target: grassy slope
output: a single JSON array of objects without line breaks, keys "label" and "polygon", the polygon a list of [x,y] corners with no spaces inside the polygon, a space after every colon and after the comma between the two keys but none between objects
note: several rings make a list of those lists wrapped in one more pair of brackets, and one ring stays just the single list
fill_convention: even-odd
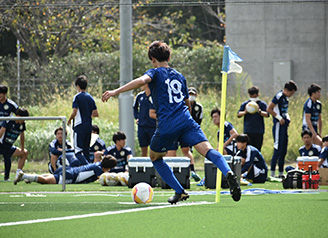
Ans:
[{"label": "grassy slope", "polygon": [[[39,161],[48,159],[47,151],[49,142],[54,139],[53,130],[62,124],[58,121],[27,121],[26,142],[26,147],[30,152],[29,159]],[[98,124],[100,128],[101,138],[105,141],[107,146],[112,144],[111,138],[113,133],[117,131],[119,127],[118,122],[118,98],[113,98],[107,103],[101,102],[98,90],[89,93],[95,96],[96,103],[101,117],[93,119],[93,123]],[[304,103],[308,96],[297,94],[290,99],[290,107],[289,111],[292,121],[289,130],[289,145],[286,159],[288,163],[295,162],[298,153],[298,148],[303,144],[300,136],[301,130],[302,109]],[[202,127],[211,144],[215,147],[217,146],[217,140],[216,136],[218,128],[212,122],[210,116],[210,111],[215,107],[220,107],[220,93],[214,90],[203,91],[200,89],[198,101],[204,106],[204,118],[202,123]],[[41,106],[28,108],[32,116],[56,116],[60,115],[70,117],[72,98],[75,93],[73,90],[64,98],[55,98],[55,103],[49,103]],[[233,124],[240,134],[243,130],[243,119],[237,118],[236,114],[241,103],[247,99],[245,95],[241,97],[237,91],[237,97],[228,96],[227,103],[227,120]],[[266,131],[263,144],[262,153],[267,162],[270,162],[273,151],[273,142],[271,129],[272,127],[272,118],[265,118]],[[199,169],[203,169],[203,159],[195,150],[193,153],[196,159],[196,165]],[[135,145],[136,151],[135,156],[140,155],[140,147],[139,149],[137,138],[135,132]],[[323,120],[328,117],[328,111],[324,107],[322,116]],[[328,134],[328,128],[324,123],[323,128],[323,135]],[[268,104],[271,99],[271,96],[262,97]],[[328,99],[322,98],[322,105],[327,105]],[[19,146],[19,140],[15,144]],[[3,164],[0,168],[3,172]],[[182,155],[179,149],[178,154]]]}]

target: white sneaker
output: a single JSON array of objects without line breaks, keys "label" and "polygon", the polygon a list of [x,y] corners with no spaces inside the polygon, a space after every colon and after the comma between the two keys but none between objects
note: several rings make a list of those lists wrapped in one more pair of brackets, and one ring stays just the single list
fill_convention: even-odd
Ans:
[{"label": "white sneaker", "polygon": [[14,185],[17,185],[18,182],[21,181],[24,174],[23,170],[22,172],[21,170],[16,177],[14,181]]}]

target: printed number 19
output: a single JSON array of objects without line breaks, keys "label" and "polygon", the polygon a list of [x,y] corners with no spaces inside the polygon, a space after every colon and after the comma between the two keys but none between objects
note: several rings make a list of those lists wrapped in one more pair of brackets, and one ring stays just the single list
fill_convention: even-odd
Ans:
[{"label": "printed number 19", "polygon": [[174,79],[170,81],[170,79],[168,79],[164,81],[167,84],[168,88],[169,99],[169,103],[179,103],[184,100],[183,93],[181,92],[182,86],[182,85],[178,80]]}]

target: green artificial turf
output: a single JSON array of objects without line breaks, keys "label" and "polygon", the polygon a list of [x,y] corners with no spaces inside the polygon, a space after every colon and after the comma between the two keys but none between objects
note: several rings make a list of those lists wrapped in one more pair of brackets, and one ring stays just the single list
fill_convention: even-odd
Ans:
[{"label": "green artificial turf", "polygon": [[[321,189],[328,189],[327,185],[317,190],[304,190],[303,193],[287,194],[243,195],[241,201],[235,203],[229,195],[221,195],[220,203],[214,203],[215,197],[213,190],[209,190],[192,183],[190,191],[191,195],[189,200],[180,204],[194,204],[198,202],[208,202],[208,204],[188,206],[167,206],[167,198],[173,194],[173,190],[163,190],[156,187],[153,201],[149,204],[134,204],[131,198],[130,189],[126,187],[102,187],[97,183],[78,185],[67,185],[67,192],[60,192],[61,185],[47,185],[18,183],[17,187],[7,182],[2,182],[0,196],[0,233],[2,237],[126,237],[326,237],[328,229],[326,225],[328,193]],[[89,214],[100,214],[110,211],[126,211],[130,209],[148,208],[158,206],[166,208],[117,214],[113,214],[83,218],[9,226],[1,226],[6,223],[11,222]],[[243,186],[242,189],[259,188],[274,190],[282,190],[281,183],[269,183],[250,186]]]}]

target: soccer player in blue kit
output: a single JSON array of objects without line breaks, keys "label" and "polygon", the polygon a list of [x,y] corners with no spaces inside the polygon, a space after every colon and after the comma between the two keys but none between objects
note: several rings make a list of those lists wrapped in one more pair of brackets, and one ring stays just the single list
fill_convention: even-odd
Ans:
[{"label": "soccer player in blue kit", "polygon": [[328,168],[328,135],[327,135],[322,138],[323,147],[319,156],[319,167],[324,168]]},{"label": "soccer player in blue kit", "polygon": [[151,91],[154,108],[155,108],[158,122],[157,128],[150,144],[150,157],[155,168],[162,178],[169,186],[175,190],[175,195],[169,198],[168,202],[172,204],[188,199],[189,195],[183,188],[174,175],[171,169],[165,162],[163,158],[167,150],[174,142],[178,140],[194,147],[197,151],[215,164],[223,173],[227,178],[233,200],[239,201],[241,196],[241,191],[235,174],[233,173],[222,155],[211,146],[198,124],[194,120],[190,114],[188,107],[190,107],[189,96],[186,81],[183,75],[174,69],[169,67],[168,63],[170,59],[171,50],[166,43],[159,41],[155,41],[149,46],[148,53],[148,58],[152,61],[153,68],[148,70],[144,75],[129,82],[121,87],[111,91],[107,91],[103,94],[102,99],[105,103],[109,98],[124,92],[141,87],[147,83]]},{"label": "soccer player in blue kit", "polygon": [[[12,115],[15,114],[18,108],[17,104],[13,101],[8,98],[7,97],[8,87],[4,85],[0,85],[0,117],[7,117]],[[6,157],[5,159],[4,157],[5,168],[5,172],[4,181],[10,181],[9,176],[11,165],[11,158]],[[2,121],[1,123],[0,121],[0,129],[1,127]]]},{"label": "soccer player in blue kit", "polygon": [[273,126],[272,130],[274,141],[274,153],[271,160],[271,176],[274,177],[275,175],[275,168],[278,161],[279,173],[279,177],[282,177],[284,168],[285,156],[287,152],[288,140],[288,126],[290,122],[290,118],[288,114],[288,106],[289,102],[288,98],[292,96],[297,90],[297,84],[291,80],[284,85],[284,89],[276,94],[268,106],[267,112],[271,114],[273,118]]},{"label": "soccer player in blue kit", "polygon": [[[269,113],[266,111],[267,107],[267,104],[263,101],[259,99],[259,89],[257,86],[253,86],[248,89],[248,93],[250,97],[250,99],[242,103],[238,111],[237,116],[239,118],[244,117],[244,133],[248,135],[250,141],[250,145],[256,147],[260,152],[262,147],[263,141],[263,136],[265,132],[264,117],[269,117]],[[246,105],[251,101],[252,101],[256,102],[258,106],[258,110],[255,114],[251,114],[246,111]]]},{"label": "soccer player in blue kit", "polygon": [[[225,121],[224,126],[224,141],[223,150],[224,154],[230,155],[234,156],[234,154],[237,150],[236,149],[236,145],[234,149],[234,146],[233,139],[237,137],[238,133],[237,131],[231,123],[227,121]],[[217,108],[216,108],[211,111],[212,122],[219,128],[219,129],[217,133],[217,137],[218,141],[219,141],[220,131],[220,110]],[[218,144],[217,148],[219,147],[219,143]]]},{"label": "soccer player in blue kit", "polygon": [[[58,159],[62,154],[62,150],[63,128],[61,127],[57,128],[56,128],[54,133],[56,137],[51,143],[50,141],[49,148],[50,161],[48,164],[48,169],[50,173],[53,173],[58,167],[59,163]],[[67,139],[65,143],[66,149],[66,153],[73,152],[73,148],[71,144]]]},{"label": "soccer player in blue kit", "polygon": [[241,134],[236,137],[237,146],[239,150],[236,155],[241,157],[242,172],[242,177],[248,180],[249,182],[254,183],[265,183],[267,176],[268,169],[264,159],[260,151],[255,147],[251,145],[249,145],[249,138],[247,134]]},{"label": "soccer player in blue kit", "polygon": [[73,111],[67,123],[68,127],[70,125],[72,120],[74,119],[73,127],[74,131],[74,144],[75,154],[79,161],[81,165],[88,164],[90,160],[89,155],[89,150],[91,137],[92,127],[92,117],[98,117],[98,113],[97,108],[95,102],[93,98],[90,94],[86,92],[88,82],[86,76],[80,74],[75,81],[75,85],[79,93],[74,96],[72,105]]},{"label": "soccer player in blue kit", "polygon": [[125,146],[126,142],[126,135],[122,132],[118,131],[120,132],[116,132],[113,136],[114,145],[107,147],[107,148],[104,154],[106,155],[109,154],[115,157],[117,161],[117,165],[116,167],[111,169],[110,172],[115,172],[115,173],[128,171],[127,170],[127,168],[128,160],[133,157],[131,148],[127,146]]},{"label": "soccer player in blue kit", "polygon": [[[65,184],[69,184],[88,183],[96,181],[102,173],[107,172],[112,168],[116,166],[116,159],[110,155],[106,155],[101,162],[98,162],[77,167],[66,167],[66,175]],[[54,171],[54,174],[41,175],[31,174],[26,174],[21,171],[15,180],[15,184],[23,180],[27,183],[36,182],[42,184],[62,184],[62,167]]]},{"label": "soccer player in blue kit", "polygon": [[[19,157],[16,175],[17,176],[19,172],[23,169],[28,152],[25,148],[25,136],[24,132],[26,128],[24,120],[8,121],[3,121],[1,125],[0,134],[0,154],[2,154],[4,158],[5,166],[5,180],[9,180],[9,176],[11,167],[11,156],[15,156]],[[16,117],[28,117],[29,115],[28,111],[23,108],[19,108],[16,112]],[[21,147],[19,148],[13,145],[16,140],[20,135],[20,141]]]},{"label": "soccer player in blue kit", "polygon": [[301,156],[319,156],[320,154],[321,148],[319,145],[313,144],[312,143],[312,134],[310,130],[306,129],[304,129],[301,134],[304,145],[299,148],[300,157]]},{"label": "soccer player in blue kit", "polygon": [[321,97],[321,88],[319,85],[315,84],[311,84],[308,89],[308,93],[310,97],[307,100],[304,105],[303,110],[303,115],[302,130],[307,129],[311,131],[312,135],[313,143],[322,146],[321,131],[322,133],[322,120],[321,116],[322,106],[320,101],[319,100]]},{"label": "soccer player in blue kit", "polygon": [[150,117],[149,115],[149,111],[152,107],[151,99],[150,90],[147,84],[141,87],[142,92],[141,92],[137,95],[133,105],[134,115],[134,117],[138,126],[138,136],[139,144],[141,148],[142,156],[144,157],[148,156],[148,147],[150,144],[151,139],[156,129],[156,120]]},{"label": "soccer player in blue kit", "polygon": [[0,117],[7,117],[12,115],[15,114],[18,108],[17,104],[13,101],[11,99],[7,98],[8,87],[4,85],[0,85]]},{"label": "soccer player in blue kit", "polygon": [[101,156],[106,152],[106,145],[104,141],[100,137],[99,139],[100,130],[98,126],[96,125],[92,125],[92,136],[96,136],[97,139],[95,141],[90,147],[89,151],[90,153],[90,163],[102,161],[101,160]]}]

